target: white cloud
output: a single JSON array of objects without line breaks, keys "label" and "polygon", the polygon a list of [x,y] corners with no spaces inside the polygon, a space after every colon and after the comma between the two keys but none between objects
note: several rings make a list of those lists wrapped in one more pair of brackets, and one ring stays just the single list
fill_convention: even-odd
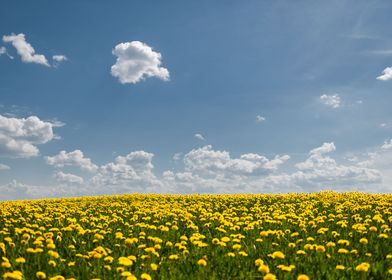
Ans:
[{"label": "white cloud", "polygon": [[392,55],[392,49],[385,49],[383,50],[373,50],[365,51],[362,53],[369,55],[374,55],[387,56]]},{"label": "white cloud", "polygon": [[30,44],[26,41],[25,36],[23,33],[16,35],[12,33],[11,35],[4,35],[3,38],[3,42],[8,43],[12,43],[12,45],[16,48],[17,52],[21,57],[22,61],[26,63],[35,63],[43,65],[50,67],[50,66],[45,56],[41,54],[36,54],[34,49],[31,44]]},{"label": "white cloud", "polygon": [[52,57],[53,61],[53,65],[56,67],[62,62],[66,61],[69,59],[64,55],[53,55]]},{"label": "white cloud", "polygon": [[111,68],[111,74],[119,79],[120,83],[124,84],[129,83],[137,83],[148,77],[156,77],[165,81],[169,80],[169,71],[165,68],[160,66],[162,57],[160,53],[155,51],[148,45],[139,41],[133,41],[131,42],[127,42],[116,45],[112,52],[117,58],[116,63]]},{"label": "white cloud", "polygon": [[333,142],[330,143],[325,143],[321,146],[310,151],[309,156],[306,160],[295,165],[300,170],[293,173],[289,176],[291,183],[300,186],[306,190],[325,188],[336,188],[344,190],[344,188],[357,187],[364,187],[368,184],[381,183],[381,173],[375,169],[351,163],[348,165],[340,164],[334,159],[327,155],[336,150],[336,148]]},{"label": "white cloud", "polygon": [[386,81],[392,79],[392,67],[388,67],[384,69],[382,73],[384,73],[376,78],[378,80]]},{"label": "white cloud", "polygon": [[0,162],[0,171],[5,170],[10,170],[10,167],[4,164],[1,164]]},{"label": "white cloud", "polygon": [[176,153],[174,154],[172,159],[175,161],[179,161],[181,159],[182,153],[178,152],[180,153]]},{"label": "white cloud", "polygon": [[31,116],[27,118],[18,118],[10,117],[10,118],[0,115],[0,156],[13,157],[30,157],[39,155],[39,151],[36,145],[40,144],[44,144],[55,138],[55,135],[52,129],[57,126],[50,122],[42,121],[36,116]]},{"label": "white cloud", "polygon": [[97,190],[104,193],[115,193],[138,192],[156,192],[160,190],[165,191],[161,189],[163,185],[161,181],[156,177],[153,171],[154,167],[152,163],[153,154],[142,151],[134,151],[125,156],[117,156],[114,161],[101,166],[98,173],[90,180],[91,185]]},{"label": "white cloud", "polygon": [[339,95],[337,94],[331,95],[327,95],[325,94],[320,96],[320,101],[327,106],[328,106],[335,109],[340,107],[341,105],[341,99]]},{"label": "white cloud", "polygon": [[388,128],[391,126],[386,123],[380,123],[379,126],[381,128]]},{"label": "white cloud", "polygon": [[0,186],[0,200],[26,199],[39,198],[49,196],[49,193],[45,193],[47,189],[50,193],[49,188],[42,188],[38,186],[28,185],[15,181],[17,180],[12,180],[10,183],[3,185]]},{"label": "white cloud", "polygon": [[98,166],[92,163],[90,159],[85,157],[84,156],[83,152],[79,150],[75,150],[71,152],[67,152],[63,150],[64,151],[60,151],[58,155],[52,156],[53,157],[48,156],[45,158],[47,163],[56,167],[61,168],[65,166],[76,166],[82,169],[83,170],[90,172],[95,172],[98,170]]},{"label": "white cloud", "polygon": [[277,169],[279,165],[280,165],[290,158],[288,155],[278,156],[271,160],[261,155],[251,153],[242,155],[238,158],[231,158],[229,152],[225,151],[216,151],[212,149],[212,146],[208,145],[201,148],[191,150],[191,151],[184,156],[185,170],[205,176],[238,176],[247,174],[250,175],[269,173]]},{"label": "white cloud", "polygon": [[198,133],[197,132],[194,136],[195,138],[199,140],[204,141],[206,140],[204,136],[202,134]]},{"label": "white cloud", "polygon": [[[289,165],[291,161],[289,155],[276,155],[268,158],[256,153],[246,153],[233,158],[228,151],[214,150],[210,145],[189,151],[183,158],[183,170],[176,171],[168,170],[158,174],[154,169],[153,160],[154,154],[143,151],[135,151],[123,156],[118,156],[112,161],[101,166],[88,178],[84,179],[76,175],[64,173],[59,171],[53,176],[61,182],[57,187],[35,187],[13,182],[4,186],[0,186],[0,197],[19,198],[46,196],[70,196],[124,193],[260,193],[311,192],[323,190],[347,191],[390,192],[392,184],[392,140],[388,140],[382,145],[367,155],[357,154],[350,154],[350,161],[345,157],[340,158],[334,154],[336,147],[333,142],[325,143],[311,150],[305,158]],[[59,166],[71,165],[72,161],[64,160]],[[79,158],[84,158],[80,151]]]},{"label": "white cloud", "polygon": [[14,57],[10,55],[7,51],[7,49],[3,46],[1,47],[0,48],[0,56],[5,54],[7,56],[11,59],[14,59]]},{"label": "white cloud", "polygon": [[72,174],[68,173],[64,173],[61,171],[59,171],[54,174],[54,178],[61,183],[70,184],[82,184],[84,183],[84,179],[82,177]]},{"label": "white cloud", "polygon": [[385,150],[392,149],[392,139],[388,140],[390,141],[385,141],[383,145],[382,144],[381,149]]},{"label": "white cloud", "polygon": [[66,61],[68,60],[66,56],[64,55],[53,55],[52,59],[55,61],[59,62]]},{"label": "white cloud", "polygon": [[266,118],[260,115],[257,115],[256,118],[256,122],[260,123],[265,121],[266,119]]},{"label": "white cloud", "polygon": [[62,183],[56,186],[46,186],[30,185],[19,182],[13,179],[10,183],[0,186],[0,200],[31,199],[45,198],[58,197],[64,197],[86,195],[91,195],[94,193],[89,189],[82,185],[78,184],[66,184]]}]

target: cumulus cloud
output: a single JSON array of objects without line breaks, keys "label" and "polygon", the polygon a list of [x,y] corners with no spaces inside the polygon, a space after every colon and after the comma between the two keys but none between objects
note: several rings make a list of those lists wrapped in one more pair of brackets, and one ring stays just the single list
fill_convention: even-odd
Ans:
[{"label": "cumulus cloud", "polygon": [[291,172],[282,171],[282,165],[291,158],[287,155],[277,155],[270,159],[258,154],[252,153],[241,155],[237,158],[232,158],[227,151],[213,150],[211,146],[207,146],[192,150],[184,156],[184,171],[175,172],[169,171],[163,173],[162,181],[169,185],[174,186],[177,192],[206,192],[229,193],[291,192],[316,191],[330,189],[341,191],[354,190],[367,190],[371,188],[380,189],[385,176],[389,176],[387,172],[382,172],[373,165],[362,165],[358,162],[353,162],[346,164],[340,163],[330,155],[336,150],[335,144],[331,142],[322,145],[311,150],[306,160],[295,163]]},{"label": "cumulus cloud", "polygon": [[143,80],[148,77],[156,77],[165,81],[169,80],[169,71],[165,68],[161,66],[162,57],[160,53],[153,50],[151,47],[144,43],[139,41],[133,41],[131,42],[127,42],[116,45],[112,52],[117,58],[116,63],[111,68],[111,74],[115,77],[119,79],[120,83],[124,84],[128,83],[132,83],[134,84]]},{"label": "cumulus cloud", "polygon": [[50,65],[47,60],[45,56],[41,54],[36,54],[34,49],[31,44],[27,42],[25,38],[25,34],[21,33],[17,35],[16,36],[13,32],[11,35],[4,35],[3,38],[3,42],[7,43],[11,43],[15,48],[22,61],[26,63],[35,63],[43,65],[50,67]]},{"label": "cumulus cloud", "polygon": [[152,161],[154,154],[143,151],[135,151],[123,156],[116,157],[114,161],[106,164],[100,167],[99,171],[95,176],[91,178],[90,182],[93,187],[100,190],[101,192],[108,193],[147,192],[170,192],[170,185],[164,188],[164,183],[156,177],[153,171],[154,167]]},{"label": "cumulus cloud", "polygon": [[202,134],[198,133],[197,132],[194,136],[195,138],[199,140],[204,141],[206,140],[204,136]]},{"label": "cumulus cloud", "polygon": [[337,94],[331,95],[327,95],[325,94],[320,96],[320,101],[327,106],[328,106],[335,109],[340,107],[341,105],[341,99],[339,95]]},{"label": "cumulus cloud", "polygon": [[288,155],[278,156],[271,160],[261,155],[251,153],[242,155],[238,158],[232,159],[228,151],[219,151],[213,150],[211,144],[200,148],[192,150],[184,156],[185,170],[202,175],[211,176],[238,176],[246,174],[251,175],[268,173],[277,169],[279,165],[280,165],[290,158]]},{"label": "cumulus cloud", "polygon": [[75,150],[71,152],[67,152],[63,150],[56,155],[54,156],[48,156],[45,158],[47,163],[56,167],[61,168],[65,166],[74,166],[78,167],[83,170],[90,172],[95,172],[98,170],[98,166],[92,163],[91,159],[89,158],[84,157],[84,156],[83,152],[79,150]]},{"label": "cumulus cloud", "polygon": [[[71,196],[125,193],[263,193],[310,192],[323,190],[352,191],[390,192],[392,183],[392,140],[388,140],[370,153],[365,155],[355,154],[350,155],[350,161],[335,154],[336,148],[334,142],[327,142],[310,150],[307,156],[293,163],[288,155],[277,155],[268,157],[255,153],[247,153],[237,156],[233,156],[227,151],[214,149],[209,145],[191,150],[183,156],[183,169],[175,170],[167,170],[159,174],[154,168],[153,162],[154,154],[143,151],[134,151],[127,154],[118,156],[112,161],[97,167],[95,172],[84,179],[76,175],[57,171],[54,176],[60,183],[56,188],[27,186],[14,181],[9,184],[0,187],[0,198],[6,197],[21,198],[41,196]],[[75,165],[81,160],[61,160],[57,166]],[[80,151],[78,158],[85,159]],[[67,158],[70,153],[66,153],[62,158]]]},{"label": "cumulus cloud", "polygon": [[379,76],[375,79],[385,81],[392,79],[392,67],[388,67],[383,70],[382,75]]},{"label": "cumulus cloud", "polygon": [[256,122],[260,123],[265,121],[266,119],[266,118],[260,115],[257,115],[256,118]]},{"label": "cumulus cloud", "polygon": [[53,130],[56,124],[40,120],[37,116],[31,116],[27,118],[21,118],[7,117],[0,115],[0,156],[16,158],[21,157],[31,157],[39,155],[39,150],[36,145],[40,144],[44,144],[55,138]]},{"label": "cumulus cloud", "polygon": [[61,172],[63,171],[59,171],[54,174],[54,177],[58,182],[68,184],[80,184],[84,183],[84,179],[81,177],[73,174],[67,173]]},{"label": "cumulus cloud", "polygon": [[4,170],[8,170],[11,168],[7,165],[3,164],[0,163],[0,171]]}]

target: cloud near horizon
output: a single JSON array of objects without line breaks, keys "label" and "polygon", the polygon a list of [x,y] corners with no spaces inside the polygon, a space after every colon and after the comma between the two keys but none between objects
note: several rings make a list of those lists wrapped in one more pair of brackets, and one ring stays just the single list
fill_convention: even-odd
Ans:
[{"label": "cloud near horizon", "polygon": [[[167,170],[159,174],[155,173],[153,162],[154,154],[143,151],[135,151],[123,156],[117,156],[113,162],[109,162],[100,166],[96,165],[79,150],[68,153],[62,150],[58,155],[46,157],[47,163],[57,168],[53,176],[59,184],[55,187],[37,186],[29,186],[15,181],[0,187],[0,191],[4,193],[1,198],[21,197],[20,192],[24,193],[26,198],[112,194],[131,193],[263,193],[310,192],[325,190],[346,191],[386,192],[391,190],[389,183],[392,182],[392,169],[388,163],[392,158],[392,139],[386,142],[371,153],[344,163],[335,159],[331,155],[336,149],[334,142],[327,142],[311,150],[306,158],[302,161],[289,163],[291,159],[289,155],[276,155],[270,158],[254,153],[243,154],[238,157],[232,157],[228,151],[215,150],[209,145],[194,149],[182,156],[183,170]],[[65,173],[61,169],[75,165],[86,172],[87,179],[71,173]]]}]

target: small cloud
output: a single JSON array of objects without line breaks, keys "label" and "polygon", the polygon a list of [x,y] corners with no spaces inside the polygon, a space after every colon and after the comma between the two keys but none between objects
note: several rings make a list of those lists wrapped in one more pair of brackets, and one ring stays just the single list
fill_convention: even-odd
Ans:
[{"label": "small cloud", "polygon": [[256,122],[260,123],[266,121],[266,118],[260,115],[257,115],[256,118]]},{"label": "small cloud", "polygon": [[392,128],[392,123],[390,122],[386,123],[380,123],[379,126],[381,128],[387,129]]},{"label": "small cloud", "polygon": [[8,165],[2,164],[0,162],[0,171],[9,170],[10,170],[10,167]]},{"label": "small cloud", "polygon": [[385,141],[384,143],[381,147],[381,149],[386,150],[392,149],[392,139],[388,140],[390,141]]},{"label": "small cloud", "polygon": [[198,133],[197,132],[194,136],[195,138],[201,140],[201,141],[205,141],[206,140],[202,134]]},{"label": "small cloud", "polygon": [[320,96],[320,101],[325,105],[330,107],[334,109],[339,108],[341,105],[341,99],[339,95],[337,94],[331,95],[327,95],[325,94]]},{"label": "small cloud", "polygon": [[162,57],[160,53],[154,51],[151,47],[144,43],[139,41],[134,41],[130,42],[127,42],[116,45],[112,52],[117,58],[116,63],[111,68],[111,75],[118,78],[121,84],[131,83],[134,84],[143,80],[148,77],[156,77],[165,81],[169,80],[169,70],[161,66],[161,61]]},{"label": "small cloud", "polygon": [[354,34],[344,35],[342,36],[344,37],[356,40],[375,40],[380,39],[380,37],[372,35],[365,34],[361,33],[352,33]]},{"label": "small cloud", "polygon": [[34,63],[44,65],[48,67],[50,67],[50,65],[47,60],[45,56],[41,54],[36,54],[34,49],[31,44],[27,42],[25,38],[25,34],[21,33],[17,35],[16,36],[13,32],[11,35],[4,35],[2,39],[3,39],[3,42],[7,43],[11,43],[17,51],[18,55],[22,56],[21,57],[22,62],[29,63]]},{"label": "small cloud", "polygon": [[365,54],[371,55],[386,56],[392,55],[392,49],[388,49],[384,50],[373,50],[362,52]]},{"label": "small cloud", "polygon": [[384,69],[382,73],[384,73],[376,78],[378,80],[386,81],[392,79],[392,67],[388,67]]},{"label": "small cloud", "polygon": [[356,103],[359,104],[363,104],[363,101],[361,100],[357,100]]},{"label": "small cloud", "polygon": [[173,160],[175,161],[179,161],[181,158],[182,154],[180,151],[179,153],[175,153],[173,156]]},{"label": "small cloud", "polygon": [[62,127],[66,125],[67,124],[58,120],[55,119],[51,121],[53,127]]},{"label": "small cloud", "polygon": [[52,56],[53,62],[53,66],[57,67],[60,63],[68,60],[68,58],[64,55],[54,55]]},{"label": "small cloud", "polygon": [[7,50],[3,45],[1,48],[0,46],[0,57],[1,55],[5,55],[7,56],[11,59],[14,59],[14,57],[9,54]]}]

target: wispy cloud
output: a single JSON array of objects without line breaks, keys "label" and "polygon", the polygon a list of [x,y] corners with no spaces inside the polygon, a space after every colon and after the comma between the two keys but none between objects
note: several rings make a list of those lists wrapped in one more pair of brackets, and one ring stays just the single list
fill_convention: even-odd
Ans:
[{"label": "wispy cloud", "polygon": [[392,55],[392,49],[385,49],[383,50],[370,50],[364,51],[361,53],[368,55],[386,56],[388,56]]},{"label": "wispy cloud", "polygon": [[52,57],[53,61],[53,65],[54,67],[58,67],[58,65],[62,62],[66,61],[69,59],[64,55],[53,55]]},{"label": "wispy cloud", "polygon": [[4,35],[3,38],[3,42],[7,43],[11,43],[15,48],[20,56],[22,61],[26,63],[34,63],[44,65],[48,67],[50,67],[50,65],[47,60],[45,56],[41,54],[37,54],[31,44],[27,42],[25,38],[25,34],[21,33],[17,35],[16,35],[12,33],[11,35]]},{"label": "wispy cloud", "polygon": [[0,46],[0,56],[5,55],[9,57],[10,59],[14,59],[14,57],[9,54],[7,50],[3,45],[1,48]]},{"label": "wispy cloud", "polygon": [[206,140],[204,136],[202,134],[198,133],[197,132],[194,136],[195,138],[199,140],[204,141]]},{"label": "wispy cloud", "polygon": [[328,95],[324,94],[319,97],[320,101],[325,105],[334,109],[339,108],[341,105],[341,99],[339,95],[337,94],[332,95]]},{"label": "wispy cloud", "polygon": [[2,164],[0,162],[0,171],[5,170],[10,170],[10,167],[8,165]]}]

